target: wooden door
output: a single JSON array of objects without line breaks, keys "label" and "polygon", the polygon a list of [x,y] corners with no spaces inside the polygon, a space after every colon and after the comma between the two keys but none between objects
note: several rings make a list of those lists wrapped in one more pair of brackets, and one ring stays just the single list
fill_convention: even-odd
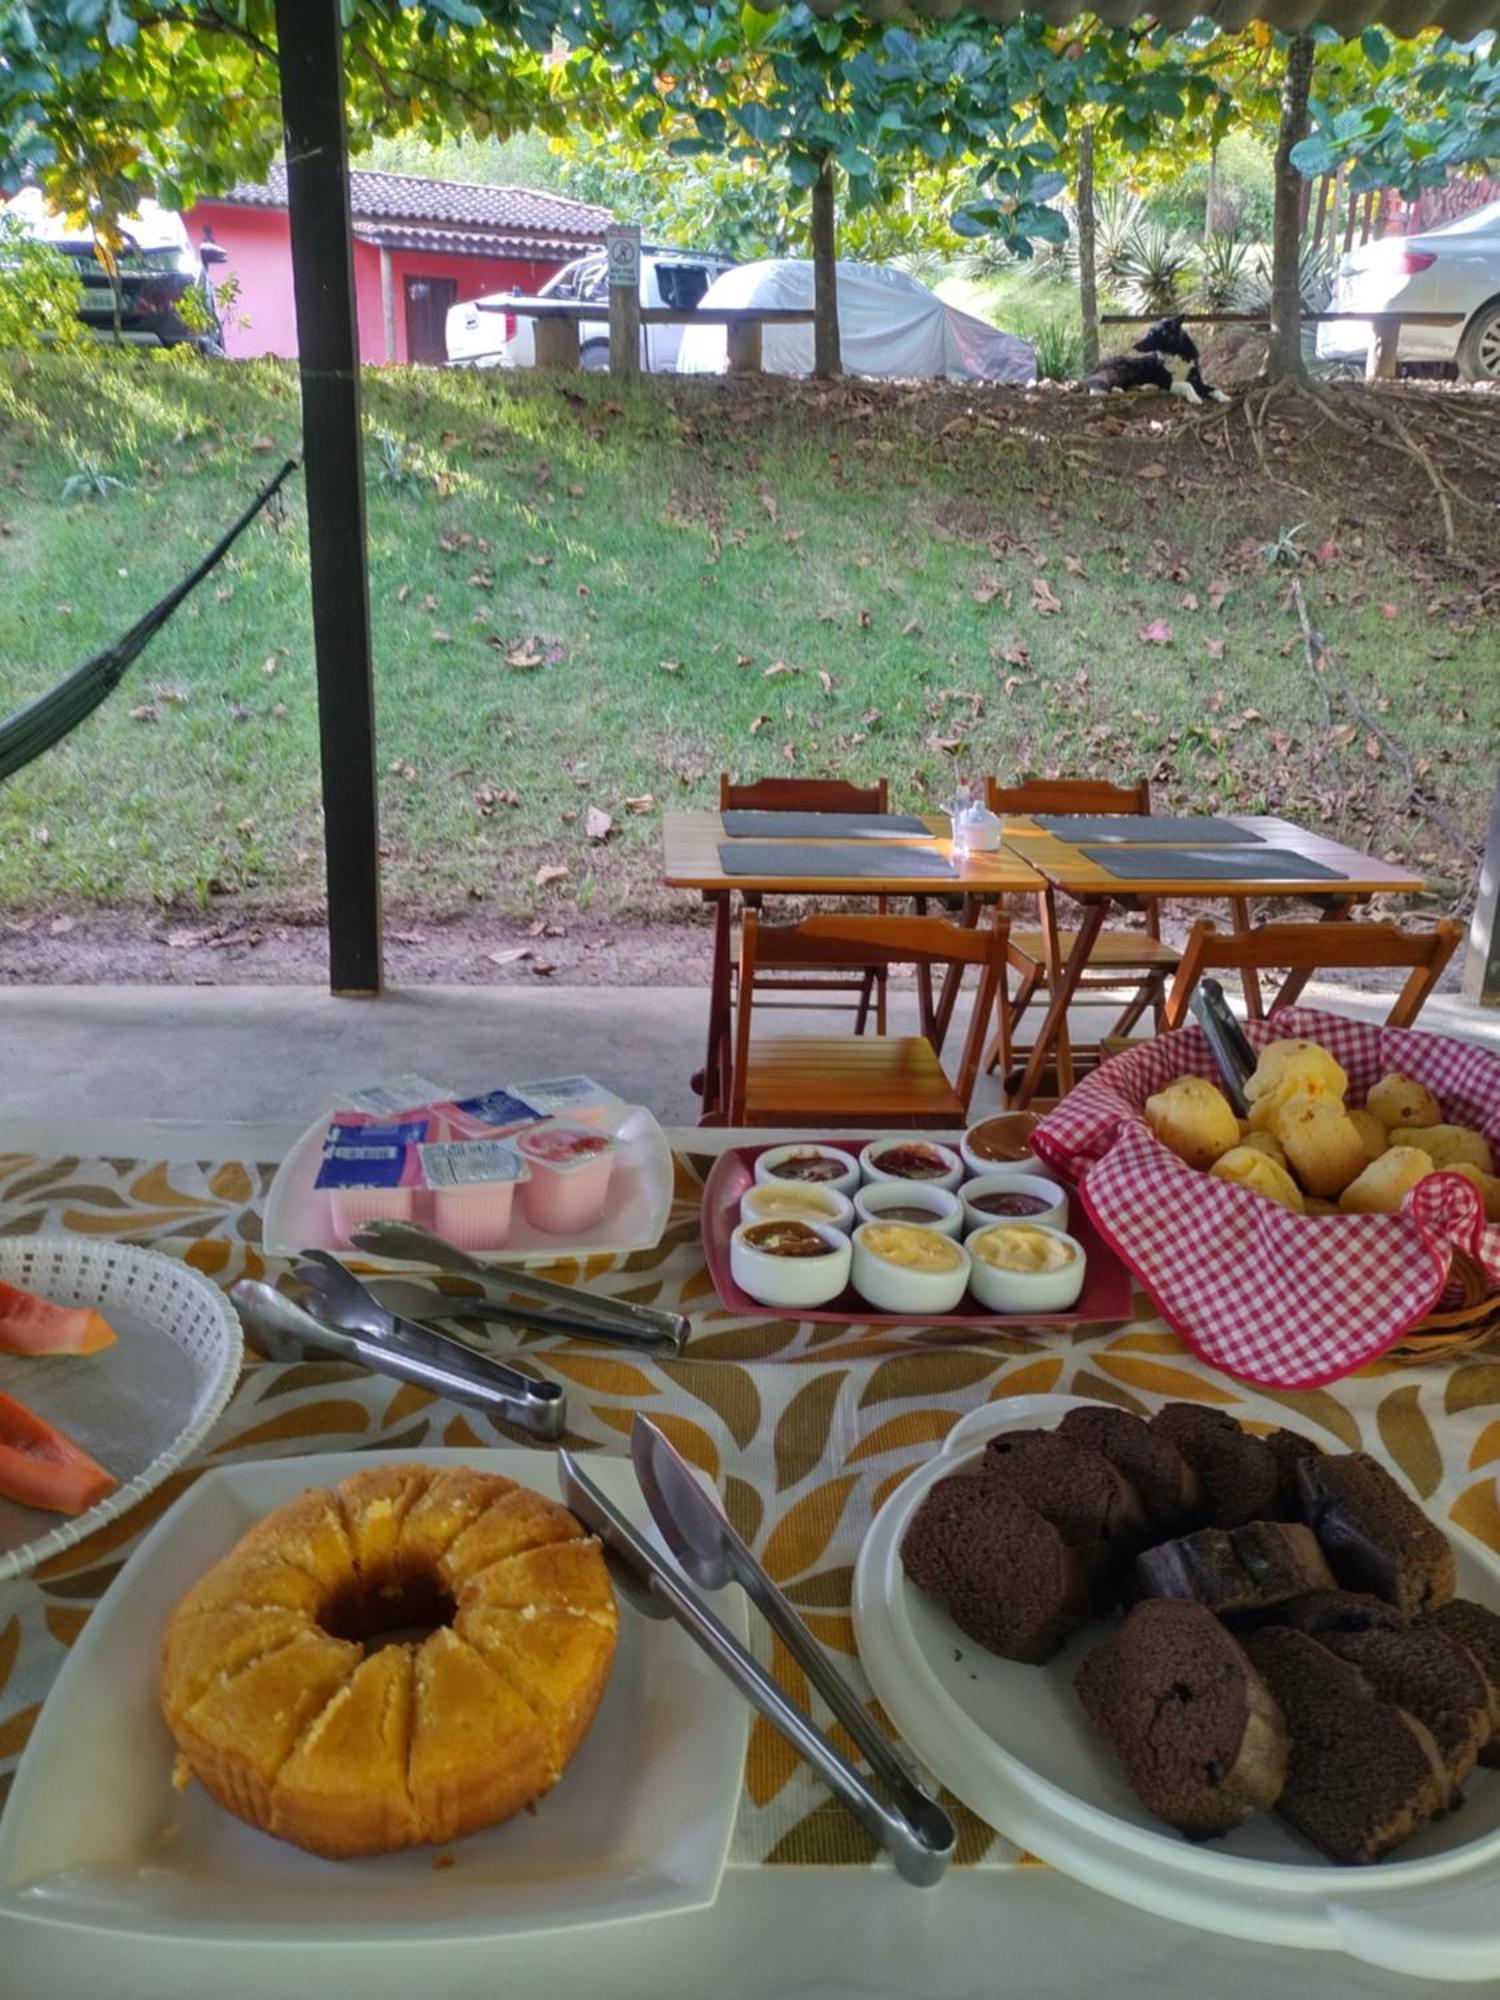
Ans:
[{"label": "wooden door", "polygon": [[442,365],[447,360],[446,337],[446,314],[457,301],[457,279],[408,275],[404,280],[405,317],[407,357],[411,363]]}]

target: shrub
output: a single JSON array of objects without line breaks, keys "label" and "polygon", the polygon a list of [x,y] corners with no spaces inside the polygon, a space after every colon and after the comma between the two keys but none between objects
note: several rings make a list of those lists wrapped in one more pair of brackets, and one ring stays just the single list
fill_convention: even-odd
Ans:
[{"label": "shrub", "polygon": [[1194,305],[1204,312],[1231,312],[1243,305],[1250,278],[1249,247],[1232,234],[1214,234],[1204,240],[1193,259],[1192,296]]},{"label": "shrub", "polygon": [[89,338],[78,314],[81,287],[76,268],[63,253],[31,236],[17,216],[0,216],[0,349],[35,351],[49,346],[82,347]]},{"label": "shrub", "polygon": [[1030,335],[1036,358],[1038,380],[1075,380],[1082,370],[1082,342],[1080,330],[1068,321],[1055,317],[1042,322]]},{"label": "shrub", "polygon": [[1188,244],[1155,225],[1143,222],[1131,235],[1125,247],[1123,289],[1129,308],[1155,318],[1175,311],[1180,305],[1193,259]]}]

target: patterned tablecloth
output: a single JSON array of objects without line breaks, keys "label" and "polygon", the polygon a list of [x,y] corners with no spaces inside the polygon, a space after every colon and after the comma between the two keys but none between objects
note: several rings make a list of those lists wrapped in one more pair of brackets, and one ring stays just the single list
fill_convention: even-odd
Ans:
[{"label": "patterned tablecloth", "polygon": [[[1272,1395],[1247,1389],[1199,1364],[1139,1299],[1137,1318],[1103,1327],[971,1335],[949,1329],[886,1330],[733,1316],[720,1307],[703,1262],[697,1216],[710,1160],[691,1149],[707,1135],[676,1134],[676,1192],[669,1226],[658,1248],[619,1260],[553,1266],[556,1275],[690,1313],[695,1327],[688,1358],[658,1362],[551,1338],[531,1339],[537,1358],[570,1388],[573,1448],[622,1453],[635,1410],[646,1409],[684,1453],[714,1476],[737,1525],[852,1678],[859,1679],[849,1606],[853,1562],[875,1510],[967,1411],[989,1400],[1050,1391],[1091,1395],[1143,1413],[1173,1397],[1202,1401],[1269,1428],[1289,1409],[1336,1447],[1380,1449],[1401,1466],[1429,1506],[1500,1550],[1500,1359],[1479,1355],[1418,1367],[1382,1361],[1328,1390]],[[205,1451],[131,1513],[0,1591],[0,1807],[53,1675],[140,1535],[206,1466],[332,1449],[527,1444],[521,1434],[347,1363],[251,1363]],[[262,1271],[260,1218],[274,1167],[234,1157],[228,1138],[212,1158],[92,1157],[0,1152],[0,1235],[71,1231],[129,1240],[179,1255],[221,1284]],[[860,1864],[872,1859],[871,1841],[772,1731],[755,1721],[733,1854],[735,1863]],[[1022,1860],[1014,1846],[960,1808],[962,1862],[994,1866]],[[810,1699],[801,1672],[757,1624],[756,1649],[798,1700]]]}]

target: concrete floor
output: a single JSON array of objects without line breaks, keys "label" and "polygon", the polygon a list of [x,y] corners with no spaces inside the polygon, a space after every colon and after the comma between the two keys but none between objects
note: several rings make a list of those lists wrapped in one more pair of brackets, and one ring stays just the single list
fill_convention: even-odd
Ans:
[{"label": "concrete floor", "polygon": [[[203,1123],[307,1120],[344,1090],[416,1068],[457,1087],[583,1071],[652,1109],[664,1124],[692,1124],[698,1109],[687,1079],[701,1059],[706,997],[700,988],[539,989],[426,986],[393,991],[378,1001],[336,1000],[311,987],[0,987],[0,1117],[150,1119]],[[1429,1002],[1421,1025],[1500,1050],[1500,1009],[1481,1010],[1447,994]],[[1313,986],[1306,1002],[1373,1019],[1383,1018],[1390,996]],[[836,1013],[785,1014],[769,1031],[846,1033],[849,1017]],[[1074,1009],[1074,1037],[1091,1041],[1108,1021],[1105,1008]],[[892,1031],[914,1031],[914,1001],[909,994],[892,994]],[[978,1116],[997,1106],[996,1085],[983,1081],[974,1103]],[[965,1020],[961,1011],[948,1047],[956,1055]]]}]

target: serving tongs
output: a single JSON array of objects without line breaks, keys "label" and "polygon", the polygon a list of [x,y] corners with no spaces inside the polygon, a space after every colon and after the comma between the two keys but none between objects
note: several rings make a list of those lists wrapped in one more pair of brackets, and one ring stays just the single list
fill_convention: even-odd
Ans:
[{"label": "serving tongs", "polygon": [[329,1353],[497,1417],[541,1439],[554,1440],[566,1432],[567,1396],[559,1384],[537,1379],[441,1333],[388,1313],[377,1319],[380,1309],[372,1299],[370,1314],[355,1305],[340,1306],[337,1297],[307,1280],[305,1262],[300,1271],[282,1275],[275,1284],[244,1278],[231,1287],[231,1296],[261,1347],[272,1360],[299,1360],[307,1349]]},{"label": "serving tongs", "polygon": [[682,1314],[616,1299],[540,1277],[521,1267],[490,1268],[435,1233],[414,1224],[387,1219],[363,1224],[350,1234],[354,1247],[393,1261],[435,1266],[474,1285],[474,1292],[434,1292],[434,1313],[492,1320],[546,1333],[561,1334],[670,1355],[682,1352],[690,1331],[690,1321]]},{"label": "serving tongs", "polygon": [[1189,998],[1189,1008],[1205,1036],[1221,1076],[1225,1095],[1236,1115],[1243,1119],[1250,1114],[1244,1085],[1257,1067],[1257,1055],[1229,1007],[1220,982],[1213,979],[1202,979]]},{"label": "serving tongs", "polygon": [[558,1452],[562,1496],[575,1514],[600,1538],[611,1574],[628,1600],[649,1617],[674,1619],[762,1716],[787,1740],[887,1852],[904,1880],[926,1887],[940,1880],[956,1847],[957,1832],[946,1811],[932,1799],[719,1509],[657,1427],[637,1415],[632,1435],[632,1457],[638,1481],[657,1527],[687,1573],[712,1590],[731,1580],[741,1584],[859,1747],[890,1797],[890,1803],[791,1700],[726,1626],[596,1486],[568,1450]]}]

